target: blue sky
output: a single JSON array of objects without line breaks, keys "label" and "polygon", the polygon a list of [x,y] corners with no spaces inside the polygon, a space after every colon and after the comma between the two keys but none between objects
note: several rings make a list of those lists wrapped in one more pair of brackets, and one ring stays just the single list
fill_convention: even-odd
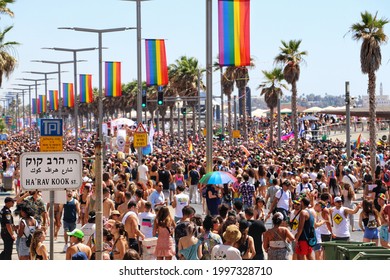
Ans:
[{"label": "blue sky", "polygon": [[[261,71],[274,68],[273,59],[278,54],[281,40],[302,39],[301,49],[307,51],[306,63],[301,66],[301,75],[298,85],[298,94],[309,93],[334,95],[343,94],[345,81],[350,81],[351,94],[356,96],[366,94],[367,90],[367,76],[361,73],[359,60],[361,43],[353,41],[350,34],[346,34],[353,23],[360,21],[360,12],[367,10],[372,13],[378,12],[380,17],[390,18],[390,1],[378,0],[341,0],[317,1],[301,0],[297,1],[285,0],[251,0],[251,54],[255,61],[256,67],[250,71],[250,85],[253,94],[259,95],[255,88],[264,80]],[[19,0],[10,7],[14,12],[16,17],[1,16],[0,29],[13,23],[14,27],[5,41],[17,41],[22,44],[17,49],[18,67],[9,80],[4,80],[2,92],[7,92],[16,83],[18,78],[40,78],[44,76],[25,73],[22,71],[57,71],[56,65],[30,62],[33,60],[48,60],[63,61],[72,59],[72,53],[41,50],[42,47],[84,48],[97,46],[97,34],[77,32],[56,29],[63,26],[70,27],[103,28],[136,27],[136,3],[116,0]],[[197,57],[201,65],[205,68],[205,0],[155,0],[142,3],[142,38],[165,38],[168,63],[172,63],[182,55]],[[122,83],[136,79],[136,34],[134,30],[103,35],[103,46],[109,48],[103,51],[103,61],[122,61]],[[78,74],[93,74],[93,86],[98,87],[98,51],[79,53],[78,58],[88,61],[78,64]],[[385,94],[390,94],[390,46],[386,43],[382,48],[382,66],[377,73],[377,91],[379,94],[379,85],[382,81]],[[213,57],[217,57],[218,47],[217,0],[213,0]],[[62,82],[73,82],[73,65],[69,64],[63,66]],[[213,78],[213,94],[218,96],[220,79],[217,72]],[[48,89],[57,89],[57,75],[52,75],[55,80],[48,81]],[[143,79],[145,79],[145,61],[143,57]],[[390,23],[384,30],[390,36]],[[43,94],[44,89],[41,85],[38,93]]]}]

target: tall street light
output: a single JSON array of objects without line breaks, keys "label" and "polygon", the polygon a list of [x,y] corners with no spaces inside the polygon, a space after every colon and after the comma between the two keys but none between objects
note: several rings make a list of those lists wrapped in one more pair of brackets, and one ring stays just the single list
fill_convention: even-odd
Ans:
[{"label": "tall street light", "polygon": [[[136,23],[137,37],[137,82],[138,86],[137,103],[137,124],[142,123],[142,49],[141,45],[142,41],[141,32],[141,2],[150,1],[148,0],[121,0],[123,1],[132,2],[136,2],[136,19],[137,25]],[[137,152],[138,156],[138,163],[141,164],[142,154],[142,149],[138,148]]]},{"label": "tall street light", "polygon": [[[25,89],[21,88],[12,88],[12,89],[17,91],[22,94],[22,108],[23,108],[22,112],[23,116],[22,114],[23,122],[23,131],[25,131],[25,121],[24,123],[25,117],[25,105],[24,101]],[[19,107],[18,105],[18,109],[19,111]]]},{"label": "tall street light", "polygon": [[73,61],[57,61],[39,60],[34,60],[31,62],[38,62],[50,64],[56,64],[58,67],[58,72],[57,70],[58,76],[58,85],[59,101],[60,101],[58,105],[59,109],[59,118],[62,118],[62,104],[61,100],[62,96],[61,81],[61,66],[62,64],[66,64],[73,63]]},{"label": "tall street light", "polygon": [[213,84],[212,83],[212,65],[213,67],[212,60],[212,0],[206,0],[206,86],[207,90],[206,97],[206,128],[207,132],[206,137],[206,171],[211,173],[212,169],[212,147],[213,143],[212,134],[213,133],[212,126],[212,91]]},{"label": "tall street light", "polygon": [[[17,91],[13,91],[15,92],[9,92],[9,94],[15,94],[16,100],[15,104],[16,108],[15,107],[16,123],[16,132],[19,132],[19,121],[18,123],[19,115],[19,103],[18,105],[19,97],[19,93],[21,92]],[[13,99],[14,95],[13,97],[12,95],[12,101]]]},{"label": "tall street light", "polygon": [[95,172],[95,180],[97,195],[96,202],[97,206],[96,213],[96,259],[102,259],[103,225],[103,219],[102,204],[103,200],[102,185],[102,173],[103,171],[102,152],[101,148],[103,143],[103,136],[102,132],[103,114],[102,89],[102,34],[107,33],[118,32],[128,30],[133,28],[126,27],[106,29],[95,29],[75,27],[60,27],[59,29],[73,30],[82,32],[97,33],[98,37],[99,67],[99,91],[98,114],[98,141],[95,146],[97,150],[95,154],[96,161]]},{"label": "tall street light", "polygon": [[96,50],[97,48],[92,47],[90,48],[80,48],[76,49],[64,48],[52,47],[54,48],[42,48],[44,49],[48,49],[57,51],[61,51],[72,52],[73,54],[74,74],[74,90],[75,96],[74,111],[74,115],[75,135],[75,149],[77,149],[78,145],[78,100],[77,73],[77,53],[79,52]]},{"label": "tall street light", "polygon": [[[35,79],[23,78],[18,80],[31,81],[35,82],[35,97],[37,101],[38,98],[38,82],[41,81],[45,81],[45,79]],[[38,109],[37,107],[36,120],[36,128],[38,128]]]},{"label": "tall street light", "polygon": [[17,84],[15,85],[28,87],[29,97],[29,119],[30,135],[30,141],[32,138],[31,134],[32,122],[31,105],[31,87],[35,86],[32,84]]},{"label": "tall street light", "polygon": [[31,71],[26,71],[23,73],[37,74],[44,75],[45,87],[45,96],[47,101],[47,82],[48,78],[47,76],[52,74],[56,74],[59,72],[55,71],[51,72],[47,72]]}]

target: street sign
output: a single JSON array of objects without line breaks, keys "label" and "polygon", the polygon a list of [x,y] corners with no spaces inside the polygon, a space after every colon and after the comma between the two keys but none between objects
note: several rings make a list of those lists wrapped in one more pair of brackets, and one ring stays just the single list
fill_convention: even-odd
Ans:
[{"label": "street sign", "polygon": [[8,135],[6,134],[0,134],[0,144],[5,145],[3,144],[7,144]]},{"label": "street sign", "polygon": [[142,123],[139,123],[135,131],[135,133],[147,133],[146,129],[145,128]]},{"label": "street sign", "polygon": [[59,151],[63,151],[63,137],[61,136],[42,136],[44,137],[40,137],[40,151],[43,152]]},{"label": "street sign", "polygon": [[63,136],[62,121],[62,119],[41,119],[40,131],[40,135],[43,136]]},{"label": "street sign", "polygon": [[82,183],[82,155],[78,152],[70,151],[72,152],[31,152],[23,153],[20,157],[21,166],[20,167],[20,179],[22,188],[26,190],[49,190],[78,189]]},{"label": "street sign", "polygon": [[134,133],[133,142],[134,148],[138,148],[145,147],[148,145],[148,134],[145,132],[141,133]]},{"label": "street sign", "polygon": [[203,136],[206,137],[207,135],[207,130],[205,127],[203,130]]},{"label": "street sign", "polygon": [[240,138],[241,137],[240,132],[240,130],[233,130],[232,135],[233,138]]}]

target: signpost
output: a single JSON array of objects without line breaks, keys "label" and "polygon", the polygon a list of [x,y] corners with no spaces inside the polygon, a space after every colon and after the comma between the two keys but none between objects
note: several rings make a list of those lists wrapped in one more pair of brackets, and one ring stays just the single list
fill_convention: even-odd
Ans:
[{"label": "signpost", "polygon": [[232,135],[233,138],[236,139],[241,137],[240,132],[240,130],[233,130]]},{"label": "signpost", "polygon": [[63,138],[62,119],[41,119],[40,132],[40,152],[63,151]]},{"label": "signpost", "polygon": [[20,167],[21,175],[20,173],[21,184],[25,190],[48,190],[53,191],[53,190],[76,189],[80,188],[82,184],[82,157],[81,153],[72,151],[73,152],[33,152],[23,153],[20,157]]},{"label": "signpost", "polygon": [[8,135],[6,134],[0,134],[0,145],[4,145],[7,144]]},{"label": "signpost", "polygon": [[139,123],[134,133],[133,142],[134,148],[139,148],[146,147],[148,144],[148,134],[145,128],[142,124],[143,123]]}]

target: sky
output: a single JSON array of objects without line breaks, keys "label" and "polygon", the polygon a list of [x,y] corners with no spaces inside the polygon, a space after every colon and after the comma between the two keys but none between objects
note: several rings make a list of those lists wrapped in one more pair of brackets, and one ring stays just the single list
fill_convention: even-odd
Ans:
[{"label": "sky", "polygon": [[[301,67],[301,73],[298,85],[298,96],[304,94],[337,95],[344,94],[346,81],[350,81],[351,96],[366,95],[368,78],[360,72],[360,52],[361,42],[354,41],[348,32],[351,25],[360,21],[360,13],[366,10],[381,17],[390,18],[390,1],[378,0],[339,0],[317,1],[301,0],[297,1],[285,0],[251,0],[251,55],[254,59],[255,68],[250,70],[250,78],[249,85],[252,90],[252,96],[259,96],[259,92],[256,88],[264,79],[261,70],[270,70],[275,67],[274,58],[279,52],[281,40],[302,39],[301,48],[309,53]],[[79,48],[98,47],[98,34],[57,29],[60,27],[79,27],[99,29],[136,26],[136,2],[113,0],[17,0],[9,7],[16,15],[12,18],[1,14],[0,29],[13,24],[13,30],[8,33],[4,41],[18,41],[21,45],[17,47],[15,56],[18,60],[18,67],[8,80],[4,80],[0,93],[2,97],[19,83],[30,83],[18,79],[40,79],[44,76],[24,73],[28,71],[46,72],[57,71],[56,65],[33,62],[31,60],[44,60],[65,61],[73,59],[72,53],[41,49],[45,47]],[[142,38],[147,39],[159,38],[166,39],[166,48],[168,64],[174,63],[181,55],[198,58],[201,67],[206,67],[206,25],[205,21],[206,9],[206,0],[153,0],[142,2]],[[122,83],[126,83],[137,79],[136,30],[103,34],[103,61],[122,61]],[[87,61],[78,63],[78,74],[92,74],[93,87],[98,87],[98,51],[78,53],[78,59]],[[382,48],[382,65],[377,74],[377,94],[379,94],[379,85],[382,81],[385,94],[390,94],[390,46],[386,43]],[[213,0],[213,57],[215,61],[218,53],[218,21],[217,0]],[[60,75],[62,82],[73,82],[73,64],[64,64],[61,70],[66,71]],[[220,95],[220,75],[216,72],[213,76],[213,95]],[[48,90],[58,89],[58,75],[49,75],[53,80],[48,80]],[[142,76],[145,81],[144,42],[142,48]],[[40,86],[37,94],[44,94],[44,86]],[[385,28],[385,32],[390,36],[390,23]],[[202,80],[206,83],[205,75]]]}]

